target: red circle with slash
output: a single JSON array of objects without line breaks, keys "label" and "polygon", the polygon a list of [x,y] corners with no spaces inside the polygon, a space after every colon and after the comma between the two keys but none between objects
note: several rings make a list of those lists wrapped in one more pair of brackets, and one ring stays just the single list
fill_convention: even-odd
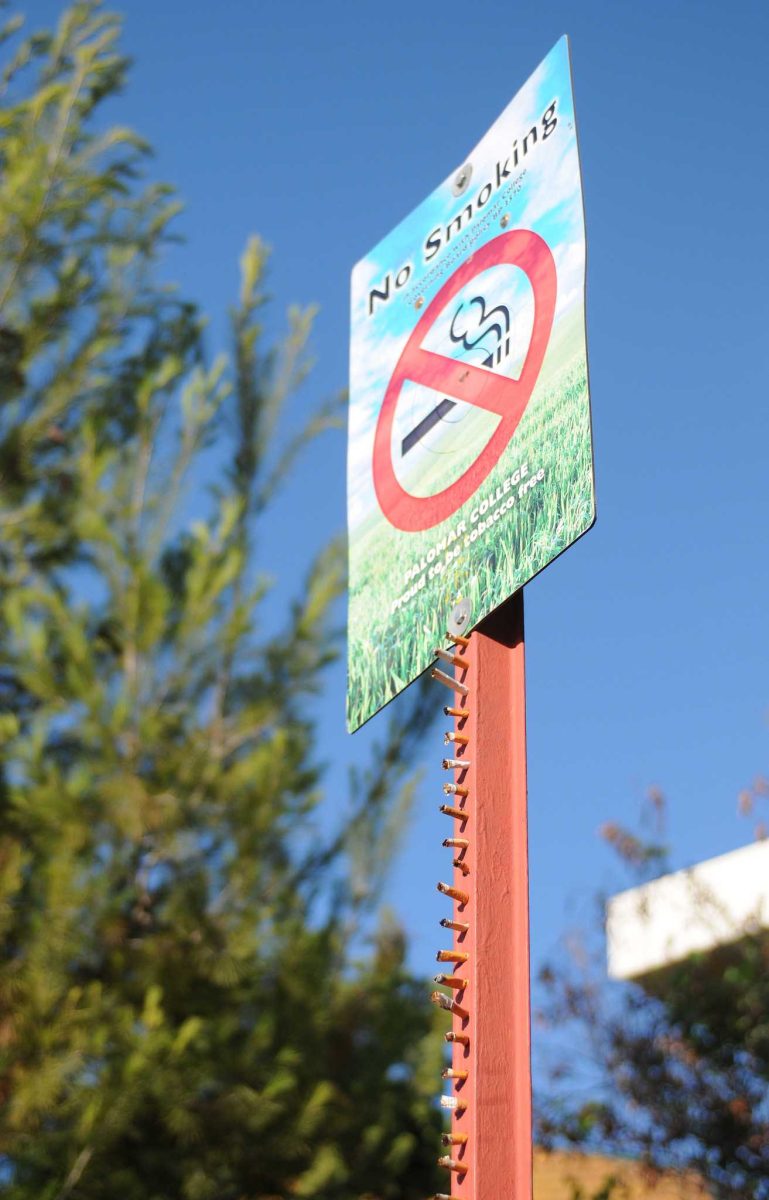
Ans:
[{"label": "red circle with slash", "polygon": [[[405,532],[425,531],[449,517],[475,493],[495,466],[517,428],[539,376],[552,329],[557,291],[556,265],[547,243],[533,231],[516,230],[497,236],[471,255],[443,285],[415,326],[401,354],[387,388],[375,432],[373,456],[373,479],[379,505],[391,525]],[[464,286],[483,271],[501,264],[516,266],[526,273],[533,291],[534,315],[532,334],[520,376],[515,380],[480,367],[424,349],[422,343],[442,311]],[[393,422],[402,386],[409,380],[499,415],[500,422],[480,454],[461,476],[445,489],[428,497],[415,497],[403,488],[395,475],[391,450]]]}]

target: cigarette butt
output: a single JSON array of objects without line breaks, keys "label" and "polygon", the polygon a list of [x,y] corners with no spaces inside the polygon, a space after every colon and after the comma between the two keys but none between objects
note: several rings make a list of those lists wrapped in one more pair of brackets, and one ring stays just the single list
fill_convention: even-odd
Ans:
[{"label": "cigarette butt", "polygon": [[444,734],[444,744],[448,745],[453,742],[459,745],[467,745],[469,741],[469,735],[456,732],[454,733],[447,731]]},{"label": "cigarette butt", "polygon": [[462,1160],[457,1160],[447,1155],[441,1156],[438,1160],[438,1165],[461,1174],[467,1172],[468,1168],[468,1164]]},{"label": "cigarette butt", "polygon": [[451,1031],[444,1034],[444,1038],[447,1043],[455,1043],[463,1045],[465,1048],[469,1048],[470,1040],[468,1035]]},{"label": "cigarette butt", "polygon": [[444,894],[456,900],[459,904],[463,905],[467,903],[469,898],[468,894],[447,884],[440,882],[437,885],[437,889]]},{"label": "cigarette butt", "polygon": [[465,922],[461,922],[445,918],[440,919],[440,925],[444,928],[450,929],[462,933],[467,933],[469,928],[469,924]]},{"label": "cigarette butt", "polygon": [[456,769],[463,771],[467,769],[471,764],[471,760],[450,758],[442,759],[443,770]]},{"label": "cigarette butt", "polygon": [[467,648],[470,644],[470,639],[471,638],[456,634],[447,633],[446,637],[448,641],[463,648]]},{"label": "cigarette butt", "polygon": [[439,1193],[440,1194],[434,1194],[431,1200],[459,1200],[459,1198],[451,1195]]},{"label": "cigarette butt", "polygon": [[446,848],[455,848],[465,850],[469,847],[469,842],[466,838],[452,837],[443,839],[442,845]]},{"label": "cigarette butt", "polygon": [[442,1078],[445,1080],[450,1080],[465,1081],[468,1076],[468,1070],[458,1070],[451,1068],[445,1068],[442,1073]]},{"label": "cigarette butt", "polygon": [[460,858],[453,858],[453,866],[459,870],[465,878],[470,872],[470,867]]},{"label": "cigarette butt", "polygon": [[436,961],[443,962],[465,962],[469,957],[467,953],[459,950],[439,950],[436,955]]},{"label": "cigarette butt", "polygon": [[431,993],[431,1001],[444,1010],[458,1016],[460,1019],[465,1020],[469,1018],[469,1012],[460,1006],[452,997],[438,991]]},{"label": "cigarette butt", "polygon": [[441,1134],[441,1141],[444,1146],[457,1145],[463,1145],[467,1143],[468,1139],[468,1135],[464,1133],[447,1132]]},{"label": "cigarette butt", "polygon": [[460,655],[451,652],[441,648],[436,648],[433,653],[443,661],[465,670],[470,666],[469,662]]},{"label": "cigarette butt", "polygon": [[447,975],[440,973],[433,977],[434,982],[438,984],[456,989],[458,991],[463,991],[468,985],[469,981],[465,978],[454,975]]},{"label": "cigarette butt", "polygon": [[452,1095],[453,1096],[440,1096],[440,1106],[443,1108],[452,1110],[458,1112],[462,1112],[466,1111],[467,1106],[465,1102],[461,1101],[457,1097]]},{"label": "cigarette butt", "polygon": [[446,815],[454,817],[462,821],[467,820],[468,815],[465,810],[449,806],[450,805],[440,805],[439,810]]},{"label": "cigarette butt", "polygon": [[455,795],[466,798],[469,794],[469,790],[466,786],[453,783],[443,783],[443,790],[445,795]]},{"label": "cigarette butt", "polygon": [[431,677],[449,687],[461,695],[466,696],[469,692],[469,688],[466,684],[454,679],[444,672],[435,667],[431,672]]},{"label": "cigarette butt", "polygon": [[465,709],[448,706],[444,706],[443,711],[446,716],[453,716],[459,719],[466,719],[469,715],[469,710]]}]

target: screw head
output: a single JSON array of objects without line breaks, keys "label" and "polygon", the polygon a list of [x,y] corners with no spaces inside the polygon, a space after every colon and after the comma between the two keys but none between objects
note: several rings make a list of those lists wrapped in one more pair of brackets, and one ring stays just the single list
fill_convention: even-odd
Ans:
[{"label": "screw head", "polygon": [[507,213],[502,216],[500,223],[502,228],[506,228],[510,221],[510,215]]},{"label": "screw head", "polygon": [[424,304],[424,296],[420,296],[415,300],[414,305],[415,309],[419,310]]},{"label": "screw head", "polygon": [[452,193],[456,196],[463,194],[469,185],[473,170],[472,164],[468,162],[461,167],[455,176],[451,186]]},{"label": "screw head", "polygon": [[451,635],[462,635],[470,625],[471,611],[469,598],[464,598],[454,605],[447,623],[447,632]]}]

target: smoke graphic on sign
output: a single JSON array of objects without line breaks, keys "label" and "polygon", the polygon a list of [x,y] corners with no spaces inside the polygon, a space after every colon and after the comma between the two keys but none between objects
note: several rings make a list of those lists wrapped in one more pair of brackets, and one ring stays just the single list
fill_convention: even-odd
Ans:
[{"label": "smoke graphic on sign", "polygon": [[[451,320],[449,335],[452,341],[460,344],[467,353],[461,357],[473,362],[473,351],[480,350],[480,365],[490,368],[495,364],[499,366],[510,355],[510,338],[511,318],[509,309],[504,305],[495,305],[490,311],[486,312],[486,299],[480,295],[472,298],[467,305],[461,301]],[[450,412],[457,407],[456,401],[445,398],[402,439],[401,450],[402,457],[431,431]],[[477,336],[471,341],[468,336],[468,331],[458,332],[455,327],[458,319],[468,320],[467,308],[472,309],[476,304],[481,310],[475,314]],[[486,326],[493,316],[499,319]]]}]

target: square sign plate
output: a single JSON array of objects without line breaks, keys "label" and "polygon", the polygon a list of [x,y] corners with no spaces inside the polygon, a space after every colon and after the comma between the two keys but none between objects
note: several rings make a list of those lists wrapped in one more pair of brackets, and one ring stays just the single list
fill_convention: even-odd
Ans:
[{"label": "square sign plate", "polygon": [[348,728],[353,731],[434,662],[434,646],[443,644],[454,605],[463,600],[470,628],[531,579],[592,525],[595,512],[584,310],[585,246],[583,205],[567,40],[562,38],[461,166],[355,267],[352,276],[352,320],[348,471],[349,549],[350,554]]}]

